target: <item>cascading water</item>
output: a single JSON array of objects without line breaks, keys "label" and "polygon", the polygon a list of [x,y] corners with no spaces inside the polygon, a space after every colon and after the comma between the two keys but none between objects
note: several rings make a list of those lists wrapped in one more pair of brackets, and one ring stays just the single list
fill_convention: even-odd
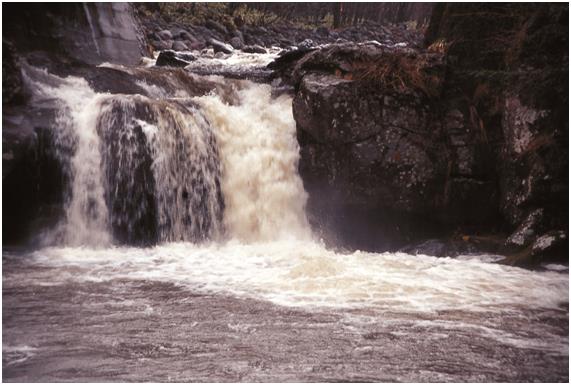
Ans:
[{"label": "cascading water", "polygon": [[272,100],[270,86],[252,85],[237,92],[237,105],[229,105],[215,95],[206,96],[199,99],[200,104],[216,129],[216,134],[220,148],[223,173],[222,186],[226,205],[224,224],[231,236],[246,242],[287,239],[309,240],[311,236],[304,210],[307,197],[297,170],[299,150],[295,137],[295,125],[291,109],[291,97],[282,96]]},{"label": "cascading water", "polygon": [[[59,112],[53,128],[55,147],[69,182],[62,227],[50,237],[52,245],[26,255],[27,269],[5,265],[4,287],[18,295],[6,297],[12,313],[3,347],[12,378],[18,378],[18,364],[42,378],[61,379],[81,364],[88,379],[211,381],[225,379],[258,381],[313,380],[470,381],[547,379],[562,380],[568,372],[568,275],[564,266],[549,266],[549,270],[536,272],[486,262],[486,256],[466,256],[457,260],[395,253],[336,253],[313,239],[304,211],[307,196],[297,171],[299,152],[289,96],[273,97],[270,85],[142,68],[116,67],[133,75],[146,95],[101,94],[93,92],[85,80],[73,77],[63,78],[29,67],[25,76],[37,104],[56,106]],[[100,352],[109,352],[104,367],[119,370],[110,377],[101,374],[101,370],[76,361],[47,373],[45,361],[61,353],[52,337],[52,329],[94,362],[102,362]],[[49,306],[54,316],[25,324],[27,338],[17,333],[19,322],[40,306]],[[69,303],[61,304],[62,291],[74,293]],[[137,361],[133,377],[120,371]],[[157,244],[153,248],[122,245]],[[41,286],[43,299],[34,294]],[[84,316],[68,318],[77,311]]]},{"label": "cascading water", "polygon": [[220,189],[218,151],[212,129],[203,115],[190,100],[165,102],[138,95],[112,95],[94,93],[84,79],[69,77],[64,79],[29,67],[25,78],[34,92],[35,104],[56,97],[59,109],[54,132],[56,149],[64,169],[69,170],[71,183],[66,201],[66,217],[59,232],[51,235],[51,240],[68,245],[108,246],[113,240],[131,244],[176,241],[199,241],[219,236],[221,232],[221,219],[223,203]]},{"label": "cascading water", "polygon": [[103,246],[110,244],[108,209],[105,200],[101,167],[100,140],[97,130],[97,121],[102,99],[101,95],[94,93],[84,79],[71,77],[62,79],[32,67],[25,67],[24,79],[33,94],[34,102],[40,104],[56,104],[57,112],[53,133],[55,144],[64,172],[70,175],[71,185],[66,193],[65,202],[66,217],[61,227],[51,235],[56,241],[71,245],[85,244]]},{"label": "cascading water", "polygon": [[220,190],[218,158],[216,143],[208,122],[194,105],[181,102],[165,103],[138,96],[121,96],[111,98],[101,112],[98,124],[105,142],[104,157],[107,172],[108,194],[112,207],[112,221],[114,232],[120,241],[134,244],[141,240],[150,243],[172,241],[199,241],[219,236],[223,202]]},{"label": "cascading water", "polygon": [[[220,239],[224,231],[227,237],[249,242],[286,239],[309,240],[311,235],[304,211],[307,198],[297,170],[299,148],[295,139],[295,125],[291,110],[291,96],[271,97],[271,86],[240,82],[241,89],[226,89],[226,98],[231,98],[234,104],[216,94],[192,98],[165,98],[168,92],[155,86],[145,85],[151,96],[98,94],[92,91],[85,80],[71,77],[64,79],[43,72],[42,78],[28,82],[39,91],[35,98],[57,97],[63,107],[56,129],[58,148],[63,148],[62,143],[74,142],[76,147],[59,152],[65,168],[70,163],[72,185],[66,212],[64,243],[70,245],[106,246],[113,240],[129,244]],[[210,81],[222,83],[224,79],[212,77]],[[74,153],[69,160],[64,158],[69,152]],[[57,85],[46,85],[46,78]]]}]

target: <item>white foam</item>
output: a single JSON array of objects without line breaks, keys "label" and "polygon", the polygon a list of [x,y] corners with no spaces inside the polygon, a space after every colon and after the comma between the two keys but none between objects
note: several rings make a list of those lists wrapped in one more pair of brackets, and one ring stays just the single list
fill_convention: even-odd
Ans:
[{"label": "white foam", "polygon": [[72,148],[74,143],[76,148],[69,161],[72,184],[70,194],[66,200],[66,221],[63,225],[63,234],[66,243],[75,245],[84,244],[103,246],[110,244],[111,238],[108,231],[109,217],[103,184],[103,175],[101,166],[100,140],[97,130],[97,121],[101,107],[101,103],[108,95],[95,93],[89,86],[85,79],[70,76],[62,79],[45,71],[26,66],[23,75],[26,84],[33,92],[33,103],[39,104],[53,102],[59,108],[55,126],[54,135],[58,147]]},{"label": "white foam", "polygon": [[513,267],[487,263],[393,253],[380,254],[361,252],[338,254],[315,242],[283,240],[271,242],[246,244],[236,241],[200,246],[187,243],[175,243],[147,249],[133,248],[115,248],[104,250],[80,248],[52,248],[39,251],[34,254],[36,262],[60,268],[74,266],[73,274],[57,276],[60,280],[103,281],[119,278],[159,280],[187,286],[194,290],[230,294],[265,300],[286,306],[345,308],[366,308],[378,311],[411,311],[430,312],[440,310],[489,311],[503,311],[514,307],[539,308],[557,308],[568,299],[568,275],[554,272],[535,272]]},{"label": "white foam", "polygon": [[185,67],[188,70],[200,70],[203,72],[214,72],[222,70],[233,72],[238,72],[247,71],[255,68],[260,69],[264,68],[277,57],[280,50],[274,48],[267,50],[267,54],[253,54],[235,50],[232,54],[223,56],[218,58],[207,54],[197,55],[196,51],[191,54],[197,56],[197,60],[191,62],[189,65]]},{"label": "white foam", "polygon": [[271,97],[271,86],[248,83],[247,88],[237,91],[238,101],[237,105],[228,105],[218,96],[214,94],[195,99],[200,103],[206,116],[214,128],[218,143],[222,170],[222,178],[221,185],[225,201],[224,224],[230,236],[245,241],[266,241],[286,238],[295,239],[308,239],[312,236],[304,213],[307,197],[297,170],[299,158],[299,147],[295,137],[295,122],[292,115],[291,98],[285,95],[275,99]]}]

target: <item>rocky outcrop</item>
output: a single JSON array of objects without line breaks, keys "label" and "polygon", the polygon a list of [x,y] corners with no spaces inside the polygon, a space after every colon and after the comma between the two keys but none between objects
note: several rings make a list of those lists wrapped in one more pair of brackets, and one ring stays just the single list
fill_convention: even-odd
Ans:
[{"label": "rocky outcrop", "polygon": [[131,8],[127,3],[97,3],[75,4],[69,3],[37,4],[33,6],[15,3],[6,5],[6,13],[11,16],[5,19],[3,30],[3,38],[12,42],[20,53],[35,51],[47,51],[77,61],[90,64],[99,64],[105,62],[111,62],[121,64],[138,64],[141,57],[147,55],[147,49],[143,34],[139,30]]},{"label": "rocky outcrop", "polygon": [[[308,208],[312,222],[332,244],[347,247],[386,250],[431,238],[448,238],[453,234],[464,234],[471,239],[490,235],[495,242],[487,242],[486,252],[501,253],[508,256],[505,262],[521,265],[556,259],[565,261],[568,235],[568,54],[562,44],[567,42],[561,32],[566,6],[515,8],[518,18],[501,25],[505,5],[498,5],[497,14],[484,13],[490,27],[480,39],[475,30],[477,23],[456,20],[454,15],[465,18],[482,5],[449,5],[436,12],[428,34],[430,46],[426,51],[380,44],[340,44],[306,52],[288,52],[271,65],[277,77],[295,87],[294,111],[301,149],[300,172],[310,196]],[[491,36],[503,32],[508,42],[490,44]],[[532,51],[533,44],[548,41],[553,46],[549,52],[538,46]],[[475,50],[463,37],[474,39]],[[439,254],[449,255],[443,248]]]},{"label": "rocky outcrop", "polygon": [[[391,48],[375,44],[344,44],[309,52],[287,69],[297,90],[293,106],[301,149],[300,172],[310,196],[309,208],[314,224],[327,234],[335,234],[336,240],[346,246],[378,250],[393,249],[420,239],[441,234],[459,225],[480,226],[492,223],[496,217],[497,206],[490,198],[496,191],[491,181],[470,175],[475,166],[452,153],[453,146],[449,145],[449,131],[466,128],[459,112],[438,103],[445,74],[443,55]],[[463,175],[455,170],[464,170]]]},{"label": "rocky outcrop", "polygon": [[[333,75],[310,74],[303,77],[294,101],[294,114],[297,124],[301,151],[300,172],[310,196],[309,209],[315,222],[325,218],[333,223],[318,223],[328,230],[342,235],[365,232],[347,237],[343,244],[358,248],[375,249],[399,246],[424,233],[422,226],[416,226],[412,218],[422,215],[428,219],[438,217],[444,204],[444,190],[447,162],[445,148],[438,139],[441,131],[435,124],[436,111],[426,107],[424,96],[418,93],[397,93],[375,87],[356,86],[354,81],[338,78]],[[346,212],[357,211],[366,220],[358,224],[358,218],[350,219]],[[371,234],[369,229],[378,227],[378,234]]]},{"label": "rocky outcrop", "polygon": [[[449,80],[462,94],[467,112],[474,116],[471,131],[475,132],[479,129],[492,150],[487,158],[493,160],[498,189],[498,206],[508,235],[504,245],[504,252],[515,256],[510,261],[519,264],[535,263],[545,258],[554,258],[557,253],[532,246],[539,240],[552,233],[564,234],[558,243],[559,257],[566,261],[568,254],[561,245],[567,243],[568,225],[568,17],[568,5],[558,4],[530,6],[518,4],[498,4],[488,8],[477,4],[456,5],[437,5],[427,36],[427,44],[447,44],[450,73]],[[478,27],[485,21],[487,26],[485,30]]]}]

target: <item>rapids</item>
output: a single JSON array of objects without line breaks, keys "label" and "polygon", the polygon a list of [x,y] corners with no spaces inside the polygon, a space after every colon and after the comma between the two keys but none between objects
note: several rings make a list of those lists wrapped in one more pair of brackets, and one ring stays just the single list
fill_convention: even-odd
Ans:
[{"label": "rapids", "polygon": [[[36,104],[55,106],[59,111],[53,128],[57,153],[71,182],[65,193],[65,214],[57,228],[46,230],[41,248],[34,250],[3,250],[3,379],[9,381],[129,381],[527,381],[568,380],[568,269],[558,265],[538,272],[491,263],[486,255],[449,259],[393,253],[343,252],[326,248],[312,233],[304,212],[307,195],[297,171],[299,153],[289,95],[272,96],[272,86],[216,76],[185,75],[190,79],[213,84],[211,93],[197,96],[171,85],[174,80],[165,75],[163,84],[149,84],[145,77],[152,69],[117,67],[137,77],[145,95],[95,93],[83,78],[62,78],[28,66],[24,77]],[[249,60],[258,67],[265,59],[250,55],[250,59],[235,58],[242,70]],[[223,60],[211,58],[217,69]],[[206,57],[198,63],[208,69]]]}]

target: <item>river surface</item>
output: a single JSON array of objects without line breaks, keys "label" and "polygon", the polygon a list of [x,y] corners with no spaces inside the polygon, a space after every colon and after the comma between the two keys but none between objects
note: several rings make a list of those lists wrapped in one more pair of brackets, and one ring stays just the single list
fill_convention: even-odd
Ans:
[{"label": "river surface", "polygon": [[197,246],[180,242],[147,249],[112,249],[53,248],[29,253],[3,252],[3,380],[11,381],[276,381],[568,381],[568,272],[535,272],[475,261],[461,261],[394,254],[336,254],[316,245],[277,244]]},{"label": "river surface", "polygon": [[[120,69],[139,77],[147,95],[113,95],[94,92],[83,78],[62,78],[28,67],[25,79],[38,105],[54,105],[60,110],[54,130],[62,164],[70,182],[61,223],[39,235],[42,246],[36,249],[3,249],[2,360],[4,382],[106,381],[247,382],[373,381],[410,382],[568,381],[568,267],[552,264],[537,272],[493,263],[495,256],[467,255],[454,259],[396,253],[344,252],[327,248],[314,236],[305,216],[306,193],[297,171],[299,153],[289,95],[274,96],[271,86],[207,75],[201,81],[216,85],[216,91],[197,97],[186,93],[169,74],[162,84],[147,84],[145,78],[161,76],[154,70],[144,67]],[[156,239],[155,247],[123,247],[116,239],[135,240],[148,233]],[[244,71],[248,64],[265,65],[268,57],[234,57],[234,71]],[[194,64],[207,72],[207,59]],[[220,68],[223,59],[211,57]],[[189,74],[190,83],[199,78]]]}]

